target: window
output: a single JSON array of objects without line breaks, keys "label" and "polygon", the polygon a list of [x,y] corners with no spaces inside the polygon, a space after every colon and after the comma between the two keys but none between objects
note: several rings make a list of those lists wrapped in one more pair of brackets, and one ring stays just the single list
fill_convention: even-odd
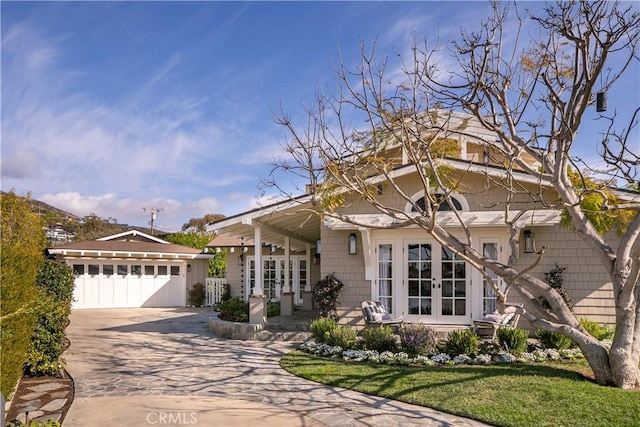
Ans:
[{"label": "window", "polygon": [[171,274],[172,276],[176,276],[180,274],[180,267],[178,266],[171,266]]},{"label": "window", "polygon": [[99,274],[99,265],[93,264],[89,264],[88,267],[88,274],[92,276],[95,276]]},{"label": "window", "polygon": [[392,244],[380,244],[378,247],[378,286],[379,300],[389,313],[393,313],[392,294],[393,263],[392,257]]},{"label": "window", "polygon": [[[497,295],[494,288],[484,275],[483,277],[483,314],[489,314],[494,312],[497,308]],[[488,258],[496,260],[498,259],[498,244],[494,241],[489,243],[483,243],[483,255]],[[486,274],[496,283],[501,290],[504,290],[504,284],[494,271],[485,269]]]},{"label": "window", "polygon": [[153,276],[154,274],[154,266],[152,265],[146,265],[144,269],[144,274],[147,276]]},{"label": "window", "polygon": [[165,265],[159,265],[157,268],[157,272],[158,276],[166,276],[167,274],[167,266]]},{"label": "window", "polygon": [[[441,203],[438,210],[440,212],[449,211],[453,210],[450,205],[448,201],[444,200],[444,194],[435,194],[435,200],[439,203]],[[457,211],[463,211],[463,207],[461,202],[453,196],[449,196],[452,202]],[[426,204],[425,197],[422,197],[415,201],[416,205],[423,211],[426,209]],[[412,212],[418,212],[418,208],[417,210],[416,207],[412,207]]]},{"label": "window", "polygon": [[114,267],[113,265],[103,265],[103,275],[108,276],[109,276],[113,275]]},{"label": "window", "polygon": [[117,274],[119,275],[126,276],[128,273],[128,266],[126,265],[118,265],[117,268]]},{"label": "window", "polygon": [[132,265],[131,268],[131,275],[141,276],[141,266],[139,265]]},{"label": "window", "polygon": [[84,275],[84,267],[86,267],[82,264],[74,264],[73,267],[73,273],[76,275]]}]

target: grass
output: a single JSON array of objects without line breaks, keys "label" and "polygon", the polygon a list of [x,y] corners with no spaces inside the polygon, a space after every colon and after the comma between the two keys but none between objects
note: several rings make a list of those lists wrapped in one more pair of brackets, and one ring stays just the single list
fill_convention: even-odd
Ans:
[{"label": "grass", "polygon": [[347,362],[339,360],[319,358],[300,351],[295,351],[282,358],[281,365],[284,369],[298,376],[317,382],[432,408],[499,426],[537,427],[548,426],[577,426],[584,427],[607,426],[640,426],[640,392],[599,386],[587,376],[590,371],[584,360],[542,364],[513,364],[509,365],[425,367],[397,366]]}]

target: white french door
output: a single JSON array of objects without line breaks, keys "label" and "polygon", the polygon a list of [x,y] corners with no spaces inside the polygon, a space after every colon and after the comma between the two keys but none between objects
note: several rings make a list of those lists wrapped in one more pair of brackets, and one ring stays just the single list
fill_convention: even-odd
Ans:
[{"label": "white french door", "polygon": [[[285,277],[286,260],[284,256],[273,256],[262,259],[263,289],[264,295],[271,300],[280,300]],[[290,259],[290,290],[295,293],[295,304],[302,304],[301,291],[306,285],[308,279],[307,270],[307,260],[303,257],[293,255]],[[255,285],[255,257],[248,257],[249,270],[249,274],[247,278],[246,295],[247,299],[251,294],[252,290]]]},{"label": "white french door", "polygon": [[412,242],[404,241],[404,264],[403,297],[405,318],[409,321],[421,321],[436,324],[467,324],[470,320],[470,266],[450,250],[433,241]]}]

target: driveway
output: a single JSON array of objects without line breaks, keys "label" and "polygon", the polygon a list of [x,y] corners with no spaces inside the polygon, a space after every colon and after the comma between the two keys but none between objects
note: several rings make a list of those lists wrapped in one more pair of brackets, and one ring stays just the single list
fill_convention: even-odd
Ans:
[{"label": "driveway", "polygon": [[209,309],[144,309],[74,310],[68,332],[72,344],[66,354],[68,369],[75,382],[75,399],[64,423],[65,427],[96,425],[141,426],[150,425],[251,426],[369,426],[415,425],[440,426],[479,426],[483,424],[438,412],[430,409],[314,383],[291,375],[279,367],[279,357],[295,348],[295,344],[283,342],[249,342],[220,339],[210,335],[208,328]]}]

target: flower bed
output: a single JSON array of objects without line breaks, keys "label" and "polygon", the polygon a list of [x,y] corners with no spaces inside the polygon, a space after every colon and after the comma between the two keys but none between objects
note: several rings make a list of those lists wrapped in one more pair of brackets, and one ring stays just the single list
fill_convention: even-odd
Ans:
[{"label": "flower bed", "polygon": [[501,352],[493,355],[487,354],[478,354],[474,356],[462,355],[456,355],[452,357],[446,353],[441,353],[430,355],[420,355],[413,357],[404,352],[395,352],[385,351],[380,353],[374,350],[345,350],[339,346],[332,346],[311,340],[302,344],[300,350],[318,356],[342,359],[346,361],[377,363],[396,365],[420,365],[425,366],[448,365],[472,365],[505,364],[521,362],[531,363],[551,361],[564,359],[568,360],[584,357],[579,349],[566,349],[562,350],[550,349],[536,349],[531,352],[525,352],[516,356],[507,352]]}]

